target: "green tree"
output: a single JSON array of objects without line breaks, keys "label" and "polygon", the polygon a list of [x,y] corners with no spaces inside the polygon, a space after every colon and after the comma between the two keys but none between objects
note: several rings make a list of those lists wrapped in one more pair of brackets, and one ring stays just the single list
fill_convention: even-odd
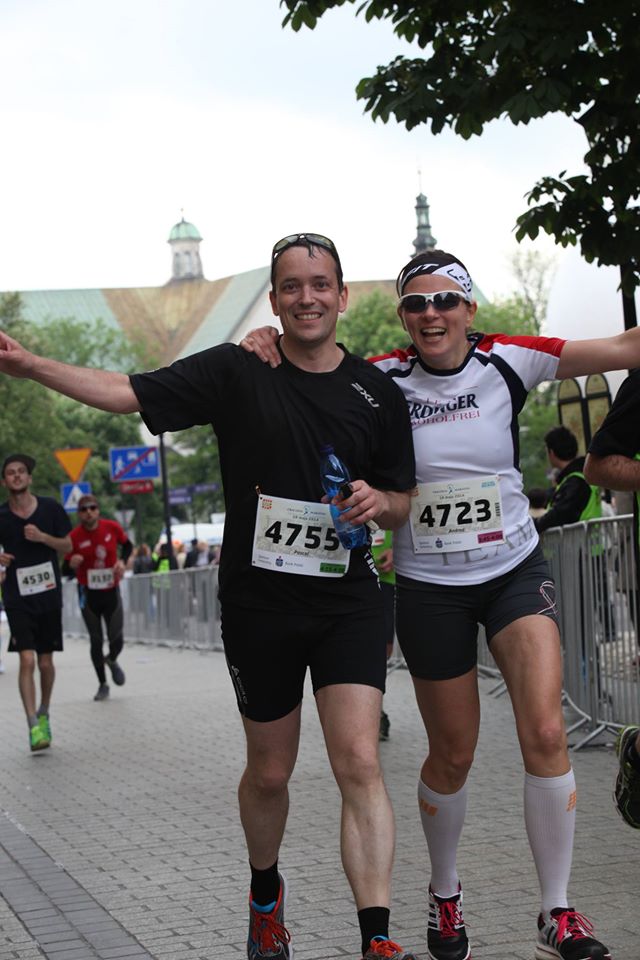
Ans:
[{"label": "green tree", "polygon": [[379,290],[375,290],[371,293],[363,296],[339,318],[337,329],[337,339],[345,345],[350,352],[364,357],[375,356],[388,352],[409,341],[401,326],[396,310],[395,299]]},{"label": "green tree", "polygon": [[[0,401],[3,410],[2,457],[11,452],[24,451],[33,455],[38,463],[34,486],[38,493],[59,498],[60,486],[69,480],[53,454],[56,449],[87,447],[92,450],[83,478],[92,484],[92,489],[100,499],[103,512],[108,516],[121,509],[142,510],[142,532],[147,538],[156,537],[162,523],[162,506],[159,491],[139,497],[121,494],[119,488],[109,479],[109,447],[136,445],[140,444],[140,421],[138,416],[123,417],[97,410],[47,390],[32,381],[1,377],[0,382]],[[105,367],[129,372],[141,366],[151,366],[155,358],[144,354],[140,346],[129,342],[122,332],[99,320],[90,324],[70,318],[55,318],[42,325],[28,324],[22,316],[19,294],[11,294],[0,298],[0,327],[31,350],[74,364]]]},{"label": "green tree", "polygon": [[[543,177],[528,194],[530,208],[518,218],[517,239],[537,236],[542,229],[564,246],[578,243],[585,260],[620,267],[627,323],[634,304],[631,294],[640,281],[640,204],[640,8],[628,0],[479,0],[358,0],[358,13],[363,12],[366,20],[390,20],[396,35],[426,52],[422,58],[399,56],[357,85],[357,94],[373,118],[386,121],[392,116],[409,129],[428,122],[434,135],[449,127],[466,139],[482,133],[486,123],[504,116],[517,125],[558,111],[580,123],[588,146],[583,159],[589,173]],[[313,29],[325,11],[357,0],[280,0],[288,11],[283,22],[298,31],[303,25]]]},{"label": "green tree", "polygon": [[[9,454],[19,452],[29,453],[36,459],[38,472],[37,476],[39,492],[48,495],[58,495],[57,478],[59,469],[52,455],[52,439],[60,434],[62,427],[57,406],[48,392],[39,385],[29,380],[17,380],[6,376],[0,378],[0,408],[2,412],[2,439],[0,447],[0,463]],[[22,316],[19,294],[10,294],[0,297],[0,328],[7,333],[23,341],[27,340],[28,329]]]}]

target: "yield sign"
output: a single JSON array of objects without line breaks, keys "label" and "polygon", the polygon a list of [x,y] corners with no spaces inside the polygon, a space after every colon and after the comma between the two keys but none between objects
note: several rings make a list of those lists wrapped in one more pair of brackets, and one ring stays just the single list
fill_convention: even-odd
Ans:
[{"label": "yield sign", "polygon": [[81,476],[88,460],[92,452],[91,448],[54,449],[54,455],[69,477],[73,482],[77,481]]}]

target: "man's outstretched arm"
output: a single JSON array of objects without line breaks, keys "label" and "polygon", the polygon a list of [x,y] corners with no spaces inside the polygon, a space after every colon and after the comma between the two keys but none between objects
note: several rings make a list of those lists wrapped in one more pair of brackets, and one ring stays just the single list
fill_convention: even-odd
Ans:
[{"label": "man's outstretched arm", "polygon": [[90,368],[77,367],[31,353],[17,341],[5,333],[0,332],[0,372],[14,377],[33,380],[48,388],[91,406],[113,413],[130,413],[140,411],[140,406],[126,374]]}]

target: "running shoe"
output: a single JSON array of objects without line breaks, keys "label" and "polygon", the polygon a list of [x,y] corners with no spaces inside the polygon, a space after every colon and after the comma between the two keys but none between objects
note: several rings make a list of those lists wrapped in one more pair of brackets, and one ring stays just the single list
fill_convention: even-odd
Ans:
[{"label": "running shoe", "polygon": [[248,960],[262,960],[262,958],[281,958],[281,960],[293,960],[293,950],[290,944],[291,938],[289,933],[284,924],[284,910],[287,893],[286,879],[280,874],[280,889],[278,898],[272,910],[267,913],[263,912],[256,908],[250,896],[249,900],[250,918],[247,951]]},{"label": "running shoe", "polygon": [[459,883],[458,893],[450,897],[441,897],[433,892],[430,885],[428,893],[429,914],[427,935],[428,957],[432,960],[467,960],[470,956],[470,949],[465,927],[462,910],[463,894]]},{"label": "running shoe", "polygon": [[368,950],[363,956],[363,960],[376,960],[380,958],[386,958],[386,960],[418,960],[415,954],[406,952],[396,943],[387,938],[381,937],[374,937],[371,941]]},{"label": "running shoe", "polygon": [[593,937],[593,925],[588,919],[571,908],[556,908],[551,911],[547,921],[540,913],[538,920],[538,939],[535,952],[535,960],[549,960],[549,958],[560,958],[560,960],[611,960],[610,952],[604,945]]},{"label": "running shoe", "polygon": [[379,727],[379,741],[389,741],[390,721],[388,716],[384,710],[381,711]]},{"label": "running shoe", "polygon": [[52,734],[50,722],[48,715],[43,714],[39,716],[38,721],[40,728],[51,745],[52,740]]},{"label": "running shoe", "polygon": [[30,728],[30,748],[32,752],[42,750],[50,747],[50,741],[41,727],[39,723]]},{"label": "running shoe", "polygon": [[619,770],[616,781],[614,793],[614,801],[618,811],[627,824],[636,829],[640,829],[640,772],[634,768],[627,758],[627,751],[630,745],[635,739],[640,730],[639,726],[628,726],[621,730],[617,738],[615,747],[619,762]]},{"label": "running shoe", "polygon": [[99,701],[106,700],[109,696],[109,685],[105,683],[100,685],[97,692],[94,697],[94,701]]},{"label": "running shoe", "polygon": [[115,685],[121,686],[125,684],[125,676],[124,672],[116,660],[112,661],[105,657],[105,662],[110,669],[113,681]]}]

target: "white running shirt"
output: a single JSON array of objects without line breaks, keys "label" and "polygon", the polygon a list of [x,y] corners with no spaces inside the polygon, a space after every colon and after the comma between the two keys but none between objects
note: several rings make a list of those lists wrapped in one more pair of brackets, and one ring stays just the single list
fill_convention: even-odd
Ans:
[{"label": "white running shirt", "polygon": [[421,362],[414,347],[371,359],[375,366],[394,378],[407,400],[412,425],[418,483],[439,482],[498,475],[501,496],[504,542],[449,552],[415,553],[409,522],[394,534],[394,565],[397,573],[416,580],[448,585],[477,584],[497,577],[514,568],[530,554],[538,543],[538,535],[528,512],[529,502],[523,491],[519,462],[518,416],[531,389],[544,381],[554,379],[565,340],[549,337],[470,334],[471,350],[460,368],[450,371],[437,371]]}]

